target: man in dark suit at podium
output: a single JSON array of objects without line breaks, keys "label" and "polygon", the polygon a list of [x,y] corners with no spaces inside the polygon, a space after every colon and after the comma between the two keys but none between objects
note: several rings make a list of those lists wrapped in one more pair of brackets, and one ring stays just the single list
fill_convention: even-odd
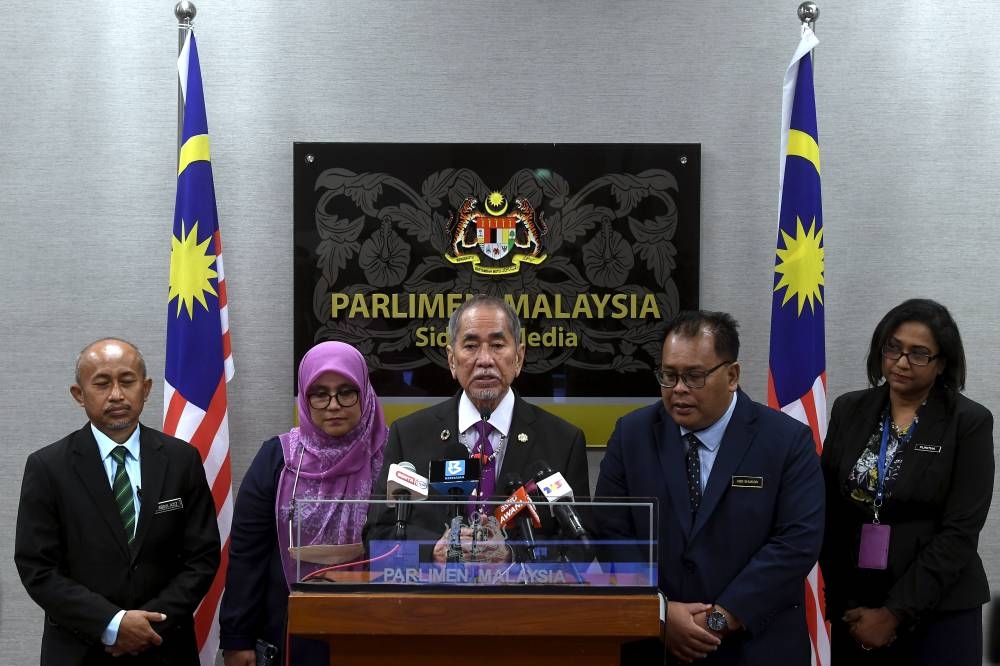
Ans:
[{"label": "man in dark suit at podium", "polygon": [[[382,469],[372,497],[385,498],[390,464],[408,461],[422,475],[427,473],[430,461],[482,452],[484,462],[483,495],[497,497],[506,494],[499,481],[512,472],[527,482],[539,461],[545,461],[564,476],[577,497],[589,496],[589,483],[584,434],[579,428],[552,414],[525,401],[509,387],[521,371],[525,350],[521,338],[521,325],[513,308],[503,299],[478,294],[458,307],[449,320],[448,364],[452,374],[463,390],[450,399],[398,420],[391,425]],[[436,540],[443,535],[447,512],[441,507],[424,503],[414,508],[408,529],[408,538]],[[369,515],[368,539],[391,539],[395,518],[394,510],[374,505]],[[435,558],[443,562],[443,550],[436,547]]]},{"label": "man in dark suit at podium", "polygon": [[[659,586],[668,600],[665,633],[666,648],[675,661],[714,664],[810,664],[810,645],[804,607],[804,581],[817,558],[823,535],[824,489],[818,458],[809,429],[789,416],[752,401],[739,389],[738,326],[728,313],[682,312],[668,324],[657,379],[661,387],[661,401],[623,416],[616,425],[601,466],[595,494],[601,497],[658,497],[659,534],[644,535],[641,523],[623,511],[610,521],[604,513],[599,536],[609,539],[659,538]],[[663,647],[646,643],[647,652],[632,663],[660,663],[648,653],[658,651],[661,662]]]},{"label": "man in dark suit at podium", "polygon": [[152,386],[141,354],[132,344],[116,339],[102,339],[86,347],[78,358],[76,380],[70,391],[90,419],[82,429],[28,456],[24,474],[16,526],[15,562],[26,591],[45,611],[40,663],[44,666],[101,666],[199,666],[192,614],[211,584],[220,560],[220,542],[213,500],[197,448],[139,424],[139,418]]}]

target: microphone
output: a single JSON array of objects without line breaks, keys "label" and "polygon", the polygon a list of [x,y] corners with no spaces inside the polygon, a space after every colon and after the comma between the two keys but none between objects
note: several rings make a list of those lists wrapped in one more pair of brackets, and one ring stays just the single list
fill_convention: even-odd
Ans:
[{"label": "microphone", "polygon": [[[412,508],[410,502],[425,500],[428,494],[428,483],[427,479],[417,474],[412,463],[403,461],[397,464],[391,464],[388,472],[387,485],[387,507],[396,507],[396,539],[405,541],[406,527]],[[410,500],[405,502],[400,500]]]},{"label": "microphone", "polygon": [[461,554],[460,533],[462,521],[460,498],[467,498],[478,485],[481,474],[481,462],[477,459],[469,459],[467,448],[456,443],[445,452],[449,459],[429,461],[429,486],[438,494],[449,496],[451,503],[449,510],[449,545],[447,553],[448,564],[460,562]]},{"label": "microphone", "polygon": [[535,471],[532,475],[538,489],[549,503],[563,533],[571,538],[579,540],[586,546],[590,545],[589,536],[583,526],[579,516],[571,504],[574,498],[572,489],[561,473],[554,471],[548,463],[543,460],[539,460],[532,466]]},{"label": "microphone", "polygon": [[477,487],[481,473],[481,461],[477,458],[467,458],[468,453],[466,449],[460,445],[455,446],[461,450],[460,455],[452,457],[450,450],[449,459],[435,460],[430,461],[428,478],[430,487],[438,494],[447,495],[452,498],[468,497]]},{"label": "microphone", "polygon": [[505,491],[511,495],[499,506],[495,510],[494,515],[501,528],[506,528],[509,524],[514,523],[523,543],[523,557],[519,552],[520,548],[516,550],[520,562],[536,562],[534,528],[540,528],[541,524],[538,514],[534,507],[533,503],[520,478],[516,473],[509,473],[504,475]]}]

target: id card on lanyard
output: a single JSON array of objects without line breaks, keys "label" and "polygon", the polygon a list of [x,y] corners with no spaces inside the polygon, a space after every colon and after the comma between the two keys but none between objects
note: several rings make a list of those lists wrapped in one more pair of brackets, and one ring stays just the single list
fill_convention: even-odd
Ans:
[{"label": "id card on lanyard", "polygon": [[[879,455],[877,461],[877,480],[876,495],[873,504],[874,517],[872,523],[862,524],[858,561],[858,568],[883,570],[887,568],[889,546],[891,531],[891,526],[881,523],[879,519],[879,511],[883,503],[886,472],[888,466],[887,461],[888,438],[890,427],[890,416],[887,412],[883,422],[881,441]],[[912,435],[912,425],[911,431],[907,434]]]}]

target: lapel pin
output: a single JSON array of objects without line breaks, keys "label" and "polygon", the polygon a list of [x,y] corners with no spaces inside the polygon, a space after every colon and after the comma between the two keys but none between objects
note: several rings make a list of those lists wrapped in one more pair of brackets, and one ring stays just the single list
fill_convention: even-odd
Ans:
[{"label": "lapel pin", "polygon": [[444,441],[448,440],[450,436],[450,431],[447,429],[442,430],[440,434],[440,438],[443,442]]},{"label": "lapel pin", "polygon": [[528,435],[522,432],[517,435],[517,440],[521,443],[526,443],[528,440]]}]

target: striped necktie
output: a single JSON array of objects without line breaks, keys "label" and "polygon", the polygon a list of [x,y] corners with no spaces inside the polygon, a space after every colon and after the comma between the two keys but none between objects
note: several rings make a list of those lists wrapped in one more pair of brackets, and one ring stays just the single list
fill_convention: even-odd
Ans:
[{"label": "striped necktie", "polygon": [[130,480],[126,471],[125,458],[128,452],[127,448],[123,446],[117,446],[111,451],[111,455],[117,465],[113,481],[112,488],[129,544],[133,541],[135,534],[136,515],[134,498]]}]

